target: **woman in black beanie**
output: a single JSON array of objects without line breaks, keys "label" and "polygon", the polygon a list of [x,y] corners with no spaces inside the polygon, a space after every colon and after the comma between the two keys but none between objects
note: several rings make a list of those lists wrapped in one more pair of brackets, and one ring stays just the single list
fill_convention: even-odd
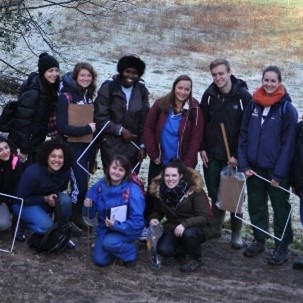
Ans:
[{"label": "woman in black beanie", "polygon": [[49,118],[55,110],[58,91],[60,81],[59,74],[59,63],[54,57],[46,53],[42,53],[39,57],[38,64],[38,73],[34,72],[29,75],[28,79],[24,82],[20,88],[18,100],[19,103],[17,109],[14,125],[11,130],[8,137],[14,147],[17,151],[20,158],[23,163],[24,168],[35,161],[35,156],[38,148],[45,140],[48,130],[48,124]]}]

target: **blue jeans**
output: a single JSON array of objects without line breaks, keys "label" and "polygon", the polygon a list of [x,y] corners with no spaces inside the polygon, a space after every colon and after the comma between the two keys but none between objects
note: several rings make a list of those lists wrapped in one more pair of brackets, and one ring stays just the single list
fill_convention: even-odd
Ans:
[{"label": "blue jeans", "polygon": [[[42,234],[46,233],[46,232],[54,223],[51,217],[51,213],[56,209],[51,207],[46,203],[43,205],[35,205],[23,206],[21,217],[21,221],[26,224],[27,227],[35,233]],[[72,201],[68,194],[63,193],[59,193],[59,198],[62,214],[64,218],[69,220],[71,216],[72,212]],[[13,211],[16,216],[18,216],[20,210],[21,204],[15,204],[11,207],[13,207]]]}]

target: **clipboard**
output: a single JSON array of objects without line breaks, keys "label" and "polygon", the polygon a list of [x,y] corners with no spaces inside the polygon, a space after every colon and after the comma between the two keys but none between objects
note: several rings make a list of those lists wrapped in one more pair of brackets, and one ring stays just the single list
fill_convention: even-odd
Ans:
[{"label": "clipboard", "polygon": [[[74,104],[70,103],[68,106],[68,123],[69,125],[78,126],[85,126],[90,123],[93,122],[94,118],[94,108],[93,104]],[[82,136],[69,136],[67,139],[68,142],[85,143],[89,143],[91,142],[93,138],[93,133]]]},{"label": "clipboard", "polygon": [[110,210],[110,214],[109,216],[110,220],[114,221],[114,220],[118,221],[122,223],[122,222],[126,221],[127,217],[127,204],[126,204],[115,207],[111,207]]}]

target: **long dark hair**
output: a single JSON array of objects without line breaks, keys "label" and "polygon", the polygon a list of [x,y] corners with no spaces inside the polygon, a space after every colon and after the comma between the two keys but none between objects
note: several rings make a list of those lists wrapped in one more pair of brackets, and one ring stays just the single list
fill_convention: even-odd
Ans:
[{"label": "long dark hair", "polygon": [[125,175],[122,181],[128,181],[132,180],[132,169],[131,164],[128,158],[122,155],[118,154],[112,157],[110,162],[106,170],[105,175],[106,182],[109,184],[111,184],[111,180],[109,175],[109,171],[110,167],[113,163],[113,162],[117,162],[125,171]]},{"label": "long dark hair", "polygon": [[70,147],[67,143],[65,143],[60,139],[53,139],[51,140],[45,141],[40,147],[37,154],[37,162],[42,166],[48,167],[48,158],[52,151],[56,149],[61,149],[63,152],[64,158],[64,162],[62,168],[59,170],[64,171],[66,171],[70,169],[72,165],[73,158],[72,153],[72,151]]},{"label": "long dark hair", "polygon": [[[88,88],[87,87],[88,91],[90,97],[93,98],[94,95],[96,90],[96,84],[97,74],[93,67],[90,63],[84,62],[80,62],[75,65],[75,66],[72,73],[72,77],[75,81],[76,83],[78,82],[76,81],[79,73],[82,69],[85,69],[89,71],[92,76],[92,82]],[[78,85],[78,83],[77,86],[80,89],[78,90],[82,90]]]},{"label": "long dark hair", "polygon": [[191,85],[191,91],[189,95],[188,99],[191,105],[192,97],[192,93],[193,83],[191,78],[187,75],[181,75],[177,77],[173,83],[171,91],[166,95],[160,105],[160,108],[162,112],[167,112],[171,105],[174,108],[176,104],[175,101],[175,88],[179,81],[190,81]]},{"label": "long dark hair", "polygon": [[182,173],[184,181],[190,186],[191,186],[193,182],[192,181],[190,175],[189,170],[183,163],[180,158],[176,158],[171,160],[166,164],[162,174],[162,181],[164,181],[164,177],[165,171],[167,168],[176,168],[178,172],[181,176]]}]

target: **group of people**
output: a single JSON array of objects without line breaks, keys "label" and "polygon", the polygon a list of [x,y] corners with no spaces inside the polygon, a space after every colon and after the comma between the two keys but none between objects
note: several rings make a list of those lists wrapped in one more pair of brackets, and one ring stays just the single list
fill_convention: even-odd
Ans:
[{"label": "group of people", "polygon": [[[15,121],[7,139],[0,136],[0,193],[14,194],[24,199],[17,239],[24,239],[23,227],[43,235],[52,226],[56,203],[60,203],[64,217],[73,223],[73,236],[79,236],[85,229],[93,227],[83,218],[83,206],[88,207],[91,218],[98,214],[97,236],[93,251],[93,263],[104,267],[119,258],[126,267],[135,266],[138,256],[138,251],[135,241],[146,227],[163,224],[164,229],[157,245],[157,252],[164,257],[184,257],[184,263],[179,270],[186,272],[196,271],[202,264],[202,243],[208,239],[220,236],[225,214],[217,205],[221,170],[229,166],[245,173],[247,180],[248,212],[253,226],[254,242],[247,247],[241,236],[242,216],[231,213],[231,246],[235,249],[244,249],[243,256],[254,257],[264,251],[268,234],[269,224],[268,206],[267,201],[269,196],[274,214],[275,249],[268,264],[282,265],[288,258],[288,247],[293,241],[291,223],[288,217],[290,211],[289,194],[280,188],[289,189],[291,185],[302,198],[302,181],[299,177],[291,178],[291,171],[302,177],[302,158],[297,155],[298,114],[282,82],[281,72],[277,66],[268,66],[263,72],[261,86],[251,95],[245,82],[232,75],[229,62],[224,59],[217,59],[210,63],[210,71],[213,81],[204,93],[200,103],[192,97],[193,83],[189,76],[181,75],[175,79],[170,92],[149,105],[149,93],[141,77],[145,71],[145,64],[137,55],[128,55],[118,59],[117,74],[103,83],[95,96],[97,75],[92,65],[86,62],[77,63],[72,72],[67,72],[60,81],[58,60],[46,53],[39,56],[38,73],[32,73],[21,87]],[[0,229],[13,225],[20,210],[20,204],[16,201],[8,202],[8,198],[1,197],[0,214]],[[105,176],[88,190],[89,176],[83,168],[92,169],[96,152],[99,148]],[[150,159],[148,175],[148,189],[146,193],[135,176],[139,173],[141,161],[148,155]],[[200,173],[195,170],[199,153],[203,162],[203,172],[207,193]],[[225,126],[228,152],[222,134],[221,124]],[[96,143],[87,149],[94,137]],[[47,134],[53,139],[45,141]],[[68,246],[75,247],[72,241]]]}]

